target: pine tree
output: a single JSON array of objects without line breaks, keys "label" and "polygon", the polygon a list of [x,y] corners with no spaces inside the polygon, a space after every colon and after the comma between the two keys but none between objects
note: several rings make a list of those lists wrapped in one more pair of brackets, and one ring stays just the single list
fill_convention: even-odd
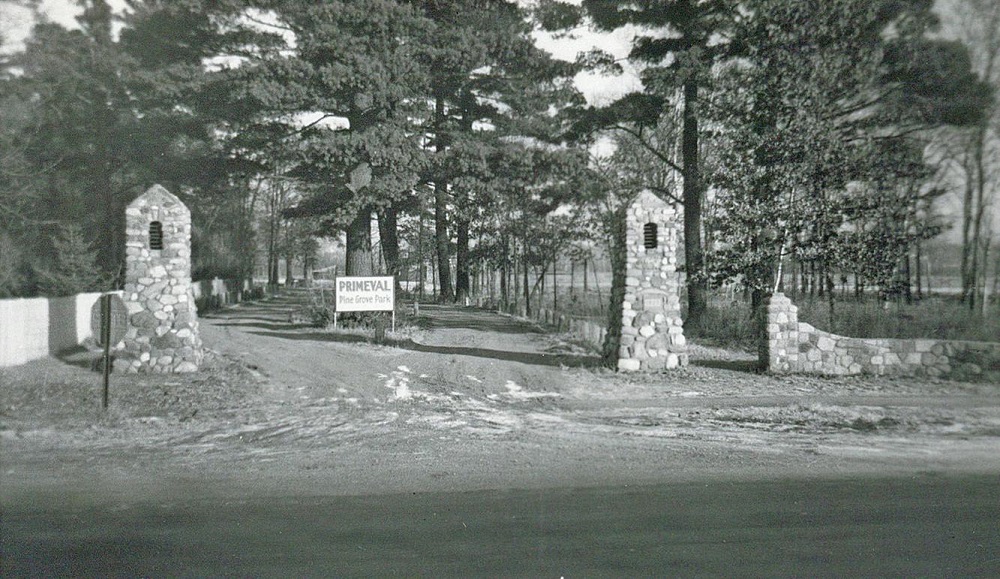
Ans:
[{"label": "pine tree", "polygon": [[109,277],[102,273],[97,264],[97,252],[87,240],[80,226],[75,224],[61,224],[52,239],[55,257],[52,263],[47,266],[36,264],[35,268],[39,281],[40,292],[47,296],[66,296],[84,292],[98,291],[107,289]]},{"label": "pine tree", "polygon": [[689,331],[698,329],[707,304],[702,238],[702,209],[705,187],[703,182],[700,149],[702,111],[700,101],[714,64],[723,60],[741,48],[718,39],[726,39],[740,16],[739,2],[731,0],[642,0],[583,0],[583,7],[598,29],[613,30],[628,26],[640,27],[629,58],[642,67],[643,94],[625,95],[603,118],[604,122],[637,122],[655,125],[660,114],[673,103],[679,102],[682,110],[681,162],[678,166],[661,157],[683,175],[684,247],[688,305],[685,326]]}]

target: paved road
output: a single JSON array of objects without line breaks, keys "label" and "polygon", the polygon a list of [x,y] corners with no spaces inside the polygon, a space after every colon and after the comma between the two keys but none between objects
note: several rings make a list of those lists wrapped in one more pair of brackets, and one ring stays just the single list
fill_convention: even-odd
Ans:
[{"label": "paved road", "polygon": [[7,506],[3,516],[2,575],[6,577],[257,576],[423,576],[634,577],[638,576],[843,577],[1000,577],[1000,484],[995,476],[925,477],[894,479],[680,483],[641,487],[485,491],[353,497],[256,497],[226,500],[185,498],[143,503],[32,508],[29,501]]}]

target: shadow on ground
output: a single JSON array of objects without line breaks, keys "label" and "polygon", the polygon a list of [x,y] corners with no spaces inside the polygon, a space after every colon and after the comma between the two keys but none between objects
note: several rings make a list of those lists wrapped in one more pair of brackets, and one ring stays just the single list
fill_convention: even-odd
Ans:
[{"label": "shadow on ground", "polygon": [[[519,362],[532,365],[578,367],[595,367],[600,365],[600,359],[596,356],[589,356],[562,354],[531,353],[479,348],[421,344],[409,339],[399,340],[388,338],[380,344],[418,352],[451,355],[469,356],[507,361]],[[371,338],[359,335],[323,332],[304,332],[257,331],[249,333],[260,336],[293,340],[358,344],[374,342]]]},{"label": "shadow on ground", "polygon": [[760,373],[758,360],[706,360],[694,359],[690,361],[691,365],[700,367],[756,374]]},{"label": "shadow on ground", "polygon": [[[68,365],[78,367],[97,372],[103,370],[103,352],[90,349],[82,345],[76,347],[64,350],[55,355],[55,358]],[[112,363],[113,365],[114,355],[112,355]]]}]

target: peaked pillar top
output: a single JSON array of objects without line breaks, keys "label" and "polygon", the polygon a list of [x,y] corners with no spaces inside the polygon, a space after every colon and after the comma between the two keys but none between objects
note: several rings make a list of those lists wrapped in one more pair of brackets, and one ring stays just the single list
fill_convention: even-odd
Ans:
[{"label": "peaked pillar top", "polygon": [[177,206],[186,207],[180,199],[165,188],[159,184],[155,184],[145,192],[130,203],[128,207],[138,207],[156,205],[166,208],[171,208]]}]

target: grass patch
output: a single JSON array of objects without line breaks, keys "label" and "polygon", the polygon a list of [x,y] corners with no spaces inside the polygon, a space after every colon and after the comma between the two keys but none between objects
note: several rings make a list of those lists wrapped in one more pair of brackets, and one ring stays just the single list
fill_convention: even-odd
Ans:
[{"label": "grass patch", "polygon": [[[798,306],[798,319],[822,330],[855,338],[936,339],[1000,342],[1000,315],[986,316],[971,311],[957,300],[941,297],[929,298],[915,304],[891,303],[887,305],[875,300],[856,301],[852,299],[835,302],[834,318],[831,324],[828,301],[816,298],[792,297],[793,302]],[[711,299],[701,329],[696,333],[691,331],[688,337],[704,344],[739,349],[752,350],[757,347],[757,323],[751,313],[749,304],[741,300],[730,301],[717,297]]]},{"label": "grass patch", "polygon": [[183,421],[215,412],[253,406],[261,390],[261,376],[245,361],[208,353],[199,372],[180,374],[160,374],[113,372],[110,379],[110,406],[106,412],[101,406],[102,380],[100,374],[89,369],[89,363],[69,363],[56,358],[45,358],[14,367],[0,369],[0,381],[4,386],[0,391],[0,427],[16,422],[35,422],[48,425],[81,426],[98,423],[108,425],[128,418],[143,417],[172,417]]}]

